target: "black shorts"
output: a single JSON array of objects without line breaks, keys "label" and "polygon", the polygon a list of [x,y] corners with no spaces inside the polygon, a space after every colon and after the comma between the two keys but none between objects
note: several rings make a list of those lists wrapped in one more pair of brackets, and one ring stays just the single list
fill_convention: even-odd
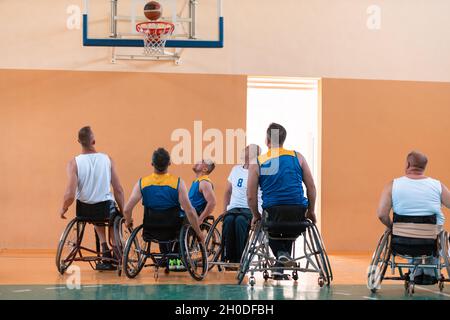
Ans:
[{"label": "black shorts", "polygon": [[81,221],[92,222],[108,222],[112,225],[116,216],[121,215],[119,210],[116,205],[114,201],[110,200],[93,204],[88,204],[77,200],[76,207],[76,215],[77,219]]}]

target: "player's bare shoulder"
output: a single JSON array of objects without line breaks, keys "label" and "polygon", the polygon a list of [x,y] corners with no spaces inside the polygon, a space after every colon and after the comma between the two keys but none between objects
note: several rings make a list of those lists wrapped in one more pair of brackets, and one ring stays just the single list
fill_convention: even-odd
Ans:
[{"label": "player's bare shoulder", "polygon": [[302,167],[303,165],[306,161],[305,157],[299,152],[298,151],[294,151],[299,162]]}]

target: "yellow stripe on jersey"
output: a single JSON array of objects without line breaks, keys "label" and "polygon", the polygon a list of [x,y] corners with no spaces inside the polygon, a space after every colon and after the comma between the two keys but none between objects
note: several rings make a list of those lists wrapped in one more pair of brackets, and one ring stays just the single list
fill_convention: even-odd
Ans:
[{"label": "yellow stripe on jersey", "polygon": [[272,148],[265,154],[258,156],[258,160],[260,165],[272,159],[285,155],[296,156],[295,151],[289,150],[287,150],[283,148]]},{"label": "yellow stripe on jersey", "polygon": [[196,179],[196,181],[200,181],[199,182],[203,181],[207,181],[211,183],[211,181],[208,175],[203,175],[205,176],[202,176]]},{"label": "yellow stripe on jersey", "polygon": [[141,189],[145,188],[146,187],[154,185],[159,186],[168,186],[174,189],[178,189],[178,177],[176,177],[168,173],[166,174],[160,175],[154,173],[150,175],[141,179]]}]

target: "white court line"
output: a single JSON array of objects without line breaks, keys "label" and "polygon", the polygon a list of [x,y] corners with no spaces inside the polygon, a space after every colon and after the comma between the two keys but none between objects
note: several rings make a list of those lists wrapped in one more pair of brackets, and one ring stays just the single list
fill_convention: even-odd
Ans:
[{"label": "white court line", "polygon": [[340,292],[334,292],[334,294],[339,295],[350,296],[351,294],[350,293]]},{"label": "white court line", "polygon": [[371,297],[365,296],[363,296],[363,298],[371,300],[377,300],[379,299]]},{"label": "white court line", "polygon": [[65,287],[49,287],[44,289],[48,290],[57,290],[67,288]]},{"label": "white court line", "polygon": [[93,288],[102,287],[102,285],[91,285],[87,286],[82,286],[82,288]]},{"label": "white court line", "polygon": [[436,294],[441,295],[448,297],[450,297],[450,295],[439,291],[435,291],[427,288],[421,287],[423,286],[418,286],[416,285],[415,287],[425,291],[431,292]]},{"label": "white court line", "polygon": [[18,293],[30,292],[33,290],[29,289],[22,289],[20,290],[14,290],[11,292]]}]

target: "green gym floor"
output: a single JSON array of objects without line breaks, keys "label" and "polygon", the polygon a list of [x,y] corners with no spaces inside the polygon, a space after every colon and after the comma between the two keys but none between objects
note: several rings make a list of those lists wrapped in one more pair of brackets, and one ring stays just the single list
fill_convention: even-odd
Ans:
[{"label": "green gym floor", "polygon": [[221,285],[215,284],[207,285],[173,284],[149,285],[83,285],[78,289],[69,289],[65,286],[39,285],[0,285],[0,299],[7,300],[32,300],[36,299],[51,300],[165,300],[279,300],[450,300],[450,294],[439,292],[436,286],[427,287],[423,286],[418,286],[413,297],[406,296],[402,285],[385,285],[379,293],[373,294],[363,285],[334,285],[330,288],[312,288],[308,289],[300,288],[289,281],[289,284],[278,284],[256,285],[253,289],[246,285]]}]

